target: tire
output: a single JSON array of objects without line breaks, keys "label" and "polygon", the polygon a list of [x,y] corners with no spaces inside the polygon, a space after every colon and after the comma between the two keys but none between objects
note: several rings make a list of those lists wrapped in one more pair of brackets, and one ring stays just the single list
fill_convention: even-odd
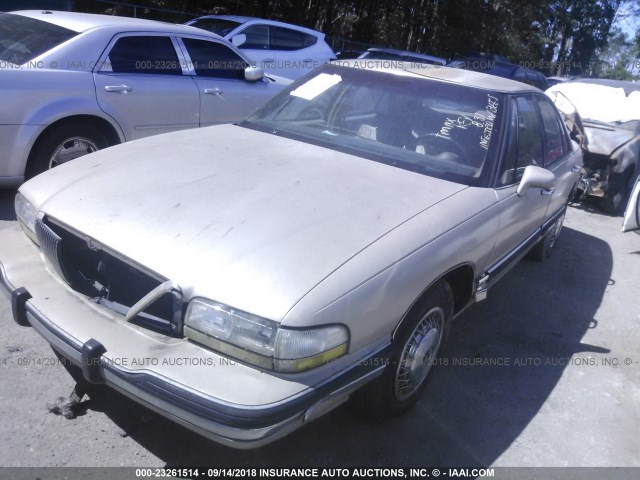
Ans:
[{"label": "tire", "polygon": [[416,305],[401,325],[392,341],[392,349],[389,362],[382,375],[352,394],[348,405],[355,411],[377,419],[391,418],[406,412],[414,406],[431,377],[430,373],[435,366],[434,361],[447,335],[453,313],[453,293],[447,281],[441,281],[431,288],[428,292]]},{"label": "tire", "polygon": [[609,177],[608,187],[604,197],[602,199],[602,209],[605,213],[616,216],[620,215],[625,208],[630,174],[625,172],[621,173],[611,173]]},{"label": "tire", "polygon": [[39,138],[29,158],[25,174],[27,179],[61,164],[97,150],[108,147],[110,145],[105,135],[92,125],[75,122],[56,126]]},{"label": "tire", "polygon": [[542,262],[550,258],[554,250],[558,238],[561,232],[566,212],[566,206],[560,216],[548,230],[545,234],[530,251],[527,256],[531,259]]}]

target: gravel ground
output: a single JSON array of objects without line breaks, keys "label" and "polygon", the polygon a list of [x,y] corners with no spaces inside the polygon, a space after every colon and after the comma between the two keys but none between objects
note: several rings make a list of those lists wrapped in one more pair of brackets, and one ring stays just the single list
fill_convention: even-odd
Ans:
[{"label": "gravel ground", "polygon": [[[235,451],[201,438],[108,389],[83,403],[82,414],[72,421],[48,412],[47,403],[70,393],[74,384],[64,369],[55,363],[52,351],[33,329],[19,327],[12,321],[8,299],[0,294],[0,466],[150,466],[223,465],[240,467],[353,466],[640,466],[640,443],[636,434],[640,429],[640,336],[638,325],[640,318],[640,236],[620,233],[621,218],[610,217],[583,207],[570,209],[555,254],[546,264],[523,261],[489,293],[488,300],[471,308],[455,322],[443,358],[418,406],[404,417],[381,423],[370,422],[342,407],[275,444],[253,451]],[[12,192],[0,191],[0,249],[2,245],[2,231],[12,220]]]}]

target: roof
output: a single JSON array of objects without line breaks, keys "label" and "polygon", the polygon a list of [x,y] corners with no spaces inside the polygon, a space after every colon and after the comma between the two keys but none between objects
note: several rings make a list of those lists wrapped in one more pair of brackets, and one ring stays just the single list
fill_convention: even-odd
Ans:
[{"label": "roof", "polygon": [[83,32],[94,28],[111,26],[141,29],[150,28],[156,31],[169,31],[176,32],[193,33],[194,28],[190,27],[151,20],[117,16],[57,11],[29,10],[15,11],[9,13],[43,21],[78,32]]},{"label": "roof", "polygon": [[506,93],[512,93],[533,92],[540,93],[540,90],[527,84],[501,77],[473,71],[434,65],[419,65],[412,62],[405,62],[389,60],[374,60],[366,59],[342,60],[330,62],[337,65],[377,71],[382,71],[400,75],[412,74],[423,77],[443,81]]},{"label": "roof", "polygon": [[625,92],[626,95],[628,95],[632,92],[636,91],[640,91],[640,83],[620,80],[607,79],[593,78],[573,78],[569,83],[579,83],[600,85],[615,88],[622,88]]},{"label": "roof", "polygon": [[446,59],[432,55],[409,51],[400,50],[388,48],[372,47],[362,54],[364,55],[368,52],[376,52],[393,55],[405,57],[412,57],[418,59],[423,59],[439,63],[443,65],[447,64]]},{"label": "roof", "polygon": [[205,15],[189,21],[191,23],[197,20],[206,18],[227,20],[239,23],[253,22],[253,21],[275,26],[288,27],[319,36],[320,34],[324,39],[324,33],[302,26],[279,21],[254,17],[230,15]]}]

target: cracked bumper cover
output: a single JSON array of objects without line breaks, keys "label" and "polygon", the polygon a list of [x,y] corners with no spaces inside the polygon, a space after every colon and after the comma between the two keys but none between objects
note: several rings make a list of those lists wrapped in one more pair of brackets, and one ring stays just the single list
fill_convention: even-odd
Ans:
[{"label": "cracked bumper cover", "polygon": [[[3,249],[0,255],[0,287],[10,295],[14,320],[20,325],[33,327],[56,350],[81,368],[86,381],[105,384],[162,415],[210,439],[234,448],[255,448],[279,439],[344,402],[353,391],[382,373],[388,353],[388,346],[372,354],[368,361],[360,362],[313,385],[291,376],[273,374],[234,362],[184,339],[170,338],[132,326],[113,313],[76,293],[47,271],[40,251],[22,232],[17,224],[2,231]],[[171,365],[171,358],[184,360],[197,359],[198,365]],[[82,318],[82,322],[64,320],[73,317]],[[232,398],[220,398],[222,393],[230,393]],[[155,359],[156,364],[149,364],[149,359]]]}]

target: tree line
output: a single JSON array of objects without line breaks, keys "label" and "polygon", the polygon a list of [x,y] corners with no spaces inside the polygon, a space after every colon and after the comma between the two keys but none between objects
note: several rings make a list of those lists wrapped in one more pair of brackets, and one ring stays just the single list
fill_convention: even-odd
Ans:
[{"label": "tree line", "polygon": [[[195,16],[210,14],[234,14],[268,18],[306,26],[324,32],[336,51],[365,49],[367,45],[388,47],[430,54],[452,59],[480,52],[501,55],[516,63],[537,69],[548,75],[580,75],[631,79],[634,62],[640,62],[640,32],[631,38],[619,29],[612,28],[616,15],[624,5],[632,13],[640,8],[624,0],[480,0],[204,0],[118,0],[123,3],[140,5],[135,10],[137,17],[183,22]],[[134,11],[133,6],[115,5],[112,1],[74,0],[74,10],[131,16]]]}]

